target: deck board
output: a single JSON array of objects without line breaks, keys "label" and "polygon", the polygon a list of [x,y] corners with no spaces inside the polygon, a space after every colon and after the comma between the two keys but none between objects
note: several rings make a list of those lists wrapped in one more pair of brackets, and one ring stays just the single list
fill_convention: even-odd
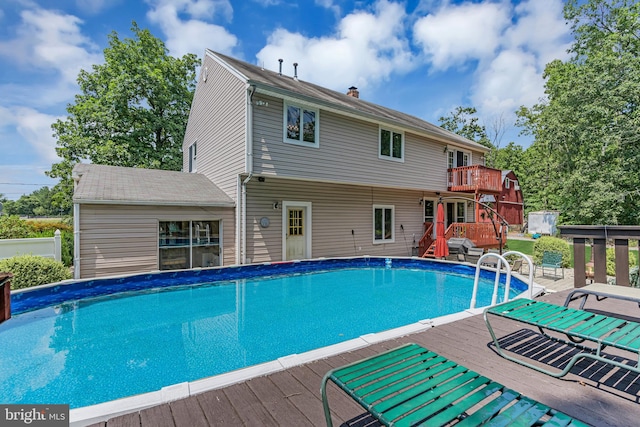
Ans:
[{"label": "deck board", "polygon": [[140,425],[154,425],[158,427],[176,427],[170,405],[160,405],[145,409],[140,412]]},{"label": "deck board", "polygon": [[[478,315],[397,339],[378,343],[359,349],[216,390],[212,390],[189,398],[109,420],[106,427],[154,427],[160,425],[158,421],[171,416],[176,427],[189,425],[231,426],[296,426],[301,425],[324,426],[324,417],[319,389],[322,377],[328,370],[372,355],[408,342],[415,342],[532,398],[590,424],[600,426],[635,426],[640,415],[640,376],[594,362],[579,363],[565,378],[557,379],[501,358],[496,353],[482,316]],[[529,329],[521,325],[498,317],[492,324],[503,345],[515,349],[540,363],[559,365],[571,354],[560,346],[551,345],[539,336],[537,329]],[[328,393],[335,425],[368,425],[363,409],[330,383]],[[607,300],[599,302],[590,299],[586,308],[605,313],[617,313],[636,320],[640,317],[640,310],[637,305]],[[562,304],[568,291],[544,295],[541,300]],[[605,352],[626,358],[630,355],[607,348]],[[203,418],[209,424],[198,424]],[[196,424],[189,424],[192,419],[198,420]]]},{"label": "deck board", "polygon": [[[212,426],[219,426],[226,425],[230,426],[243,424],[239,422],[239,416],[231,403],[225,394],[221,389],[204,392],[188,399],[196,398],[203,410],[208,422]],[[154,424],[147,424],[150,426]]]},{"label": "deck board", "polygon": [[180,399],[169,404],[173,418],[178,426],[203,427],[209,427],[209,424],[203,411],[197,399]]}]

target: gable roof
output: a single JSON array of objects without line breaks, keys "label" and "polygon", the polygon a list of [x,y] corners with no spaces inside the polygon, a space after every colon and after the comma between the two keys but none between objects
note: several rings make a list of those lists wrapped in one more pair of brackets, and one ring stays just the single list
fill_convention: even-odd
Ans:
[{"label": "gable roof", "polygon": [[307,82],[262,68],[237,59],[206,49],[205,54],[236,74],[240,78],[251,85],[255,85],[257,90],[282,96],[290,96],[349,114],[377,121],[381,121],[419,133],[423,133],[447,143],[455,143],[481,151],[489,151],[489,148],[451,132],[417,117],[388,108]]},{"label": "gable roof", "polygon": [[202,174],[150,169],[122,167],[79,163],[74,166],[73,173],[76,184],[73,199],[74,203],[97,204],[158,205],[186,206],[235,207],[234,201]]}]

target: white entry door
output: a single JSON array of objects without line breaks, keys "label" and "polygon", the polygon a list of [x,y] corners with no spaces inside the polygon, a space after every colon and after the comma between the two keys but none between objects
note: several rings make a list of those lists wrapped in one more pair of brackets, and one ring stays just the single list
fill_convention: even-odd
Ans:
[{"label": "white entry door", "polygon": [[283,202],[283,251],[285,260],[306,259],[311,257],[311,203],[305,202]]}]

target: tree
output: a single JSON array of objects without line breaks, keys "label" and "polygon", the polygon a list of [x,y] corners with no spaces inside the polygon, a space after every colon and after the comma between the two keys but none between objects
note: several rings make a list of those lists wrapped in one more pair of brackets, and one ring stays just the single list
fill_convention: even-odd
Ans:
[{"label": "tree", "polygon": [[478,123],[478,118],[473,116],[478,112],[475,107],[465,107],[459,106],[448,116],[439,117],[440,126],[445,129],[456,134],[491,148],[492,146],[484,126]]},{"label": "tree", "polygon": [[59,195],[54,196],[54,203],[59,207],[68,208],[71,204],[71,192],[73,187],[71,176],[73,165],[86,159],[93,163],[121,166],[180,170],[182,166],[182,143],[195,86],[195,69],[199,61],[195,55],[189,53],[181,58],[171,57],[162,41],[156,38],[147,30],[140,29],[134,21],[132,29],[135,38],[121,40],[115,31],[109,35],[109,45],[104,51],[105,64],[93,65],[92,71],[81,70],[77,79],[81,92],[67,108],[68,117],[53,124],[54,135],[58,140],[56,150],[62,161],[53,165],[47,175],[62,179],[55,189]]},{"label": "tree", "polygon": [[536,158],[545,165],[536,179],[551,175],[558,197],[548,197],[549,208],[561,210],[563,221],[570,223],[597,224],[638,224],[640,217],[640,175],[637,171],[640,163],[640,19],[640,3],[628,0],[591,0],[585,3],[572,0],[565,5],[564,14],[572,29],[575,40],[570,50],[571,58],[565,62],[554,60],[544,69],[546,100],[530,108],[523,108],[518,112],[520,125],[535,137],[531,150],[540,154]]}]

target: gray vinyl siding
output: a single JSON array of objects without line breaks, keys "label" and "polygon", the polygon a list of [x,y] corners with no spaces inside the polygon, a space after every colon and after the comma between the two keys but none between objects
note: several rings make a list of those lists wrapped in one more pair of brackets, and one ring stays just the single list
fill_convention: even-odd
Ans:
[{"label": "gray vinyl siding", "polygon": [[[446,177],[447,157],[444,151],[445,144],[415,134],[404,132],[404,163],[378,158],[379,142],[379,124],[339,115],[325,110],[320,110],[318,119],[319,127],[319,148],[299,146],[283,142],[283,121],[284,113],[283,100],[263,95],[254,98],[266,101],[268,106],[254,107],[254,131],[253,135],[254,173],[317,180],[340,183],[371,185],[421,190],[446,191],[447,181]],[[480,153],[474,153],[474,160],[479,160]]]},{"label": "gray vinyl siding", "polygon": [[158,222],[165,220],[222,220],[223,265],[232,265],[235,261],[235,220],[233,208],[219,208],[108,205],[81,204],[80,209],[79,229],[80,235],[80,270],[81,278],[87,278],[139,273],[158,270]]},{"label": "gray vinyl siding", "polygon": [[[423,232],[423,209],[419,202],[423,192],[407,190],[397,190],[375,187],[319,183],[316,182],[267,178],[261,183],[254,178],[248,185],[247,208],[247,261],[257,262],[279,261],[283,259],[282,252],[282,236],[283,210],[274,208],[274,203],[284,201],[312,202],[312,257],[357,256],[410,256],[412,248],[421,239]],[[373,244],[373,205],[393,205],[395,210],[395,243]],[[271,224],[266,228],[260,227],[260,220],[263,216],[269,218]]]},{"label": "gray vinyl siding", "polygon": [[245,171],[246,97],[245,83],[207,56],[202,66],[208,69],[206,82],[199,76],[183,144],[183,170],[188,171],[189,163],[189,146],[197,140],[197,172],[202,173],[234,200],[237,200],[237,175]]}]

